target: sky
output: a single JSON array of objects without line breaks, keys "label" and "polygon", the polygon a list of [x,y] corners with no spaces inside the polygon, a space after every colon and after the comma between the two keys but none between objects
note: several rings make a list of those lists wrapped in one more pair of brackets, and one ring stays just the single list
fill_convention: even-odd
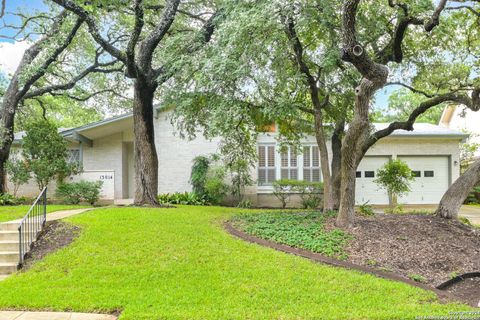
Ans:
[{"label": "sky", "polygon": [[[8,39],[0,38],[0,73],[6,75],[13,74],[21,59],[24,51],[31,45],[26,41],[15,41]],[[22,12],[31,12],[39,10],[46,10],[47,8],[43,0],[6,0],[7,7],[6,10],[7,14],[3,17],[6,24],[19,24],[19,19],[7,13],[15,10],[20,7]],[[398,87],[390,86],[378,92],[375,97],[375,109],[384,109],[388,104],[388,96]],[[14,34],[15,30],[1,30],[0,34],[11,36]]]},{"label": "sky", "polygon": [[[10,39],[0,38],[0,72],[7,74],[13,73],[19,63],[24,51],[30,46],[27,41],[15,41]],[[17,24],[21,21],[7,12],[16,11],[17,8],[21,8],[21,12],[32,12],[38,10],[45,10],[46,7],[42,0],[6,0],[6,13],[3,19],[4,24]],[[9,29],[0,29],[0,35],[12,36],[15,34],[15,30]]]}]

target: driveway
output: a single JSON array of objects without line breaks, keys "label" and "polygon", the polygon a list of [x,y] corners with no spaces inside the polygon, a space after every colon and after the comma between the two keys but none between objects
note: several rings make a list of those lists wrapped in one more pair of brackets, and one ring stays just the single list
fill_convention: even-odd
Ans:
[{"label": "driveway", "polygon": [[[480,206],[463,205],[460,210],[459,215],[467,218],[474,224],[480,225]],[[403,205],[404,211],[423,212],[429,212],[433,213],[436,209],[438,205]],[[379,212],[383,212],[384,209],[389,207],[387,206],[374,206],[375,211]]]},{"label": "driveway", "polygon": [[476,206],[464,205],[461,209],[458,215],[468,218],[473,224],[480,225],[480,206]]}]

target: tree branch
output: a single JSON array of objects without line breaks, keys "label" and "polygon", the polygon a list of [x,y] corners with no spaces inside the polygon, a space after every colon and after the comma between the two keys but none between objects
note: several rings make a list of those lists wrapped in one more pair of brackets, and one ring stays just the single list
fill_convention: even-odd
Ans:
[{"label": "tree branch", "polygon": [[153,53],[156,48],[167,32],[173,23],[175,18],[178,6],[179,6],[180,0],[169,0],[166,5],[164,10],[160,21],[152,32],[140,43],[139,58],[139,66],[145,74],[149,74],[152,70],[152,61]]},{"label": "tree branch", "polygon": [[417,93],[429,98],[433,98],[435,95],[427,93],[427,92],[420,90],[403,83],[399,82],[390,82],[385,85],[385,86],[394,85],[398,85],[406,88],[415,93]]},{"label": "tree branch", "polygon": [[135,56],[135,49],[141,34],[144,24],[144,14],[142,0],[135,0],[134,6],[135,20],[134,29],[130,39],[127,46],[127,50],[126,54],[127,58],[127,70],[128,74],[132,77],[136,77],[137,75]]},{"label": "tree branch", "polygon": [[436,96],[423,102],[415,109],[411,113],[409,117],[406,121],[397,121],[390,123],[388,127],[373,133],[363,148],[364,152],[365,152],[374,144],[379,140],[389,135],[395,131],[400,129],[410,131],[414,130],[413,126],[417,118],[433,107],[445,102],[453,102],[464,105],[474,111],[478,111],[480,108],[480,88],[477,88],[472,91],[471,98],[464,94],[459,94],[455,92],[448,93]]},{"label": "tree branch", "polygon": [[74,13],[80,18],[85,21],[91,34],[95,41],[99,44],[109,53],[114,57],[127,65],[127,61],[126,54],[117,48],[101,35],[100,29],[98,27],[94,19],[88,12],[71,0],[50,0],[57,4]]},{"label": "tree branch", "polygon": [[84,21],[82,19],[78,18],[73,27],[63,42],[57,47],[54,50],[51,54],[42,65],[38,68],[36,70],[26,81],[22,89],[18,92],[17,97],[23,98],[33,84],[45,74],[48,68],[58,57],[70,44]]}]

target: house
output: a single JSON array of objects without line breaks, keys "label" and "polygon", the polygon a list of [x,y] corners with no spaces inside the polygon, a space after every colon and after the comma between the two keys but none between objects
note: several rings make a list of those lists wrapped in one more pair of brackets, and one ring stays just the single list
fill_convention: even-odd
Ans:
[{"label": "house", "polygon": [[[456,130],[470,134],[470,136],[467,141],[468,143],[480,145],[480,112],[475,112],[468,108],[460,106],[449,106],[444,109],[439,124],[440,126],[454,130]],[[480,157],[480,148],[477,149],[474,155],[476,157]]]},{"label": "house", "polygon": [[[380,189],[374,181],[377,170],[390,159],[399,158],[407,162],[416,175],[411,192],[399,200],[404,203],[415,204],[424,204],[437,203],[449,186],[459,175],[459,144],[467,138],[466,134],[440,126],[429,124],[416,124],[413,132],[398,131],[380,141],[370,149],[358,168],[356,190],[358,203],[388,204],[388,197],[385,191]],[[103,181],[102,199],[119,202],[134,198],[133,119],[131,113],[76,128],[60,131],[69,144],[70,159],[81,164],[84,170],[81,174],[70,179],[75,180]],[[321,181],[321,171],[319,165],[319,152],[313,135],[302,140],[303,152],[296,155],[292,149],[280,155],[276,140],[276,130],[274,126],[266,133],[260,134],[258,138],[258,167],[252,170],[252,177],[257,183],[247,188],[246,195],[256,206],[278,206],[279,202],[272,194],[272,182],[276,179],[285,178]],[[159,193],[183,192],[191,190],[189,179],[193,160],[196,156],[217,153],[219,140],[207,140],[200,136],[190,141],[180,138],[169,120],[170,111],[158,111],[155,121],[155,138],[159,161]],[[34,183],[20,188],[20,193],[27,196],[34,196],[38,191]],[[21,142],[21,136],[18,136],[15,142],[18,148]],[[378,130],[387,124],[376,124]],[[56,189],[52,184],[50,190]]]}]

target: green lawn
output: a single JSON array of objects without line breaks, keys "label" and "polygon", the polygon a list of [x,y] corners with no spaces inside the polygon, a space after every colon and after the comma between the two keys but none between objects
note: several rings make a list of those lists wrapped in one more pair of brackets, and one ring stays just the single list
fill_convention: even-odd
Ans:
[{"label": "green lawn", "polygon": [[222,222],[240,209],[212,207],[181,207],[173,209],[110,208],[99,209],[69,218],[70,222],[83,227],[82,235],[69,247],[49,256],[26,272],[17,274],[0,283],[0,308],[71,310],[88,312],[122,310],[121,319],[276,319],[403,319],[423,315],[445,315],[454,310],[468,310],[468,307],[456,304],[444,305],[437,303],[434,294],[405,284],[380,279],[373,276],[314,263],[308,260],[238,240],[223,231]]},{"label": "green lawn", "polygon": [[[18,206],[0,206],[0,222],[3,222],[12,220],[19,219],[25,216],[31,206],[29,205],[20,205]],[[85,208],[89,206],[69,205],[47,205],[47,213],[55,212],[55,211]]]}]

